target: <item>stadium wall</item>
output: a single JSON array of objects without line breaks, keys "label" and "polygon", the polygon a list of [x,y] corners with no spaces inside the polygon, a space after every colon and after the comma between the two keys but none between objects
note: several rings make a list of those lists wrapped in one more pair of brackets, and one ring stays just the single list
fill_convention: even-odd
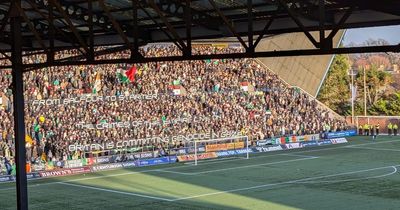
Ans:
[{"label": "stadium wall", "polygon": [[[286,57],[281,57],[277,58],[275,57],[259,58],[260,62],[266,65],[272,71],[279,75],[279,77],[288,83],[293,86],[297,86],[304,90],[314,97],[316,97],[321,86],[329,69],[330,65],[333,60],[334,55],[320,55],[318,56],[308,56]],[[291,33],[289,34],[277,35],[270,38],[263,39],[257,47],[256,51],[290,50],[297,49],[313,49],[314,47],[307,37],[302,33]],[[333,39],[333,46],[339,46],[344,35],[344,31],[339,31]],[[318,32],[312,32],[311,34],[318,40]]]},{"label": "stadium wall", "polygon": [[355,125],[358,129],[360,125],[368,124],[373,125],[375,125],[374,126],[379,124],[380,126],[380,132],[386,134],[388,133],[388,131],[387,127],[389,123],[396,124],[399,126],[400,126],[400,116],[355,116],[354,119],[354,124],[352,121],[352,117],[347,115],[346,120],[348,122],[346,123]]}]

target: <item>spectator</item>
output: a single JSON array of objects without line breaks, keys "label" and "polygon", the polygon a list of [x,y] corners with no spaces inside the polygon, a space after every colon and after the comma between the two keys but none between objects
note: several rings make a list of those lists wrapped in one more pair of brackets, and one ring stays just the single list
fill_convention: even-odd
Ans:
[{"label": "spectator", "polygon": [[[331,117],[329,111],[323,108],[312,98],[298,89],[289,87],[275,74],[264,68],[254,59],[223,59],[137,64],[133,82],[124,80],[124,71],[131,66],[117,64],[99,65],[51,67],[38,71],[32,71],[25,74],[25,94],[26,132],[33,140],[27,145],[29,154],[27,156],[31,162],[63,160],[83,157],[85,153],[71,152],[67,149],[69,144],[88,144],[160,136],[168,136],[187,135],[197,133],[220,133],[226,131],[243,131],[253,140],[289,135],[318,134],[324,132],[324,125],[331,130],[343,130],[346,126],[345,122]],[[0,108],[1,123],[0,152],[8,158],[14,155],[12,108],[12,99],[9,87],[11,83],[11,71],[1,71],[0,76],[3,101]],[[46,105],[32,102],[36,100],[58,99],[63,100],[84,96],[128,96],[133,94],[142,95],[157,94],[157,99],[141,100],[122,100],[86,102],[78,99],[77,103]],[[147,57],[180,55],[180,50],[172,45],[149,45],[140,50]],[[193,47],[194,54],[231,53],[243,51],[243,49],[236,47],[219,48],[207,45]],[[131,127],[114,127],[102,129],[91,129],[79,125],[94,125],[108,123],[129,122],[133,121],[150,122],[163,122]],[[128,50],[98,57],[106,59],[130,57]],[[57,59],[77,55],[75,50],[56,53]],[[25,62],[39,61],[46,59],[38,55],[34,55]],[[164,142],[154,142],[144,146],[161,147],[166,146]],[[176,141],[171,143],[177,147],[184,147],[184,142]],[[173,123],[171,119],[192,119],[192,120]]]}]

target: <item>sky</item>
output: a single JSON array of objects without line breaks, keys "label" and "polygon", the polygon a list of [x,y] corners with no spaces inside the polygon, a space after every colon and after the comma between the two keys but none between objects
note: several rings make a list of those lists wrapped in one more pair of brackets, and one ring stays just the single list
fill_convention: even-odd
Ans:
[{"label": "sky", "polygon": [[379,39],[379,38],[387,40],[391,44],[400,44],[400,25],[396,25],[398,26],[393,26],[375,27],[365,28],[349,29],[346,33],[343,42],[344,45],[348,45],[349,43],[353,42],[356,44],[360,44],[370,38],[373,39]]}]

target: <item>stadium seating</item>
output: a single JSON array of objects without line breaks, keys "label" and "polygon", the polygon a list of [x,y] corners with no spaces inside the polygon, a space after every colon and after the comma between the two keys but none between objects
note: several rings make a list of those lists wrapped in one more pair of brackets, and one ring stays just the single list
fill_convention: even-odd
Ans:
[{"label": "stadium seating", "polygon": [[[68,151],[68,145],[78,143],[97,143],[101,142],[143,138],[154,136],[186,135],[196,133],[220,133],[226,131],[238,131],[252,140],[256,140],[285,135],[322,133],[326,123],[333,130],[345,129],[345,122],[337,119],[330,118],[327,110],[319,106],[315,100],[296,88],[290,88],[273,73],[261,66],[256,59],[223,59],[221,60],[205,60],[140,64],[134,66],[121,64],[53,67],[25,73],[25,84],[27,151],[29,160],[38,161],[44,153],[47,160],[65,160],[69,158],[79,158],[84,153],[72,153]],[[11,71],[0,71],[2,97],[0,111],[1,120],[0,125],[0,156],[13,157],[13,129],[11,83]],[[175,46],[149,46],[142,49],[145,56],[179,55],[180,51]],[[243,49],[206,46],[198,46],[192,50],[197,54],[206,54],[211,51],[224,52],[240,51]],[[76,55],[76,52],[66,52],[56,54],[60,58]],[[127,51],[104,56],[108,58],[112,56],[120,57],[128,56]],[[31,58],[29,62],[39,62],[44,58],[37,56]],[[105,96],[100,100],[89,100],[92,96]],[[143,123],[127,126],[121,124],[139,122]],[[177,147],[182,143],[177,141],[171,143]],[[129,76],[125,71],[129,69],[133,69]],[[107,129],[105,124],[115,126]],[[88,100],[80,100],[84,95]],[[162,142],[152,142],[157,146]]]}]

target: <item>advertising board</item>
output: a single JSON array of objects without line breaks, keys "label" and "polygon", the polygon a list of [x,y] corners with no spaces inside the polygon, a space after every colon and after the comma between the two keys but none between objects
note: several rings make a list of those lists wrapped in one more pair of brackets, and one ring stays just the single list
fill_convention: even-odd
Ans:
[{"label": "advertising board", "polygon": [[329,139],[333,138],[337,138],[344,137],[353,136],[357,135],[357,131],[355,130],[347,130],[347,131],[331,132],[327,134],[327,136]]},{"label": "advertising board", "polygon": [[[198,154],[197,157],[198,160],[205,159],[216,158],[217,156],[215,152],[208,152],[210,153],[206,153]],[[183,155],[177,156],[177,159],[180,161],[178,162],[193,161],[195,160],[195,156],[194,154],[190,154],[188,155]]]}]

